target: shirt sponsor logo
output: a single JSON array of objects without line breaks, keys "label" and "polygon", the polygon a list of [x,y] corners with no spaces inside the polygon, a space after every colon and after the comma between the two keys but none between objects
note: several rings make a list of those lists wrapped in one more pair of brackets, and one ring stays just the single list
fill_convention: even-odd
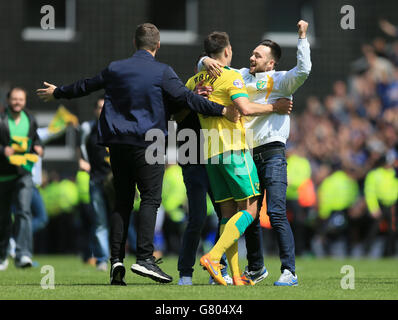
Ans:
[{"label": "shirt sponsor logo", "polygon": [[238,88],[240,89],[243,88],[243,84],[241,80],[239,79],[235,79],[237,80],[233,81],[233,85]]}]

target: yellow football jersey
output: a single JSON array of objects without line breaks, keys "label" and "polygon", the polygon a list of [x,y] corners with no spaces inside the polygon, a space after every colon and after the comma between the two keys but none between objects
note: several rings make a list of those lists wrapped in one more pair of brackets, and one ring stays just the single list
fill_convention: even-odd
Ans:
[{"label": "yellow football jersey", "polygon": [[[248,148],[245,139],[245,131],[242,120],[235,123],[228,120],[224,117],[215,117],[198,114],[203,133],[208,145],[208,151],[205,155],[206,159],[231,150],[243,150]],[[212,86],[213,90],[208,99],[225,106],[229,106],[233,104],[233,100],[239,97],[248,97],[242,76],[237,72],[226,67],[218,78],[214,78],[210,77],[207,71],[201,71],[189,79],[185,86],[192,91],[199,82],[204,81],[203,86]]]}]

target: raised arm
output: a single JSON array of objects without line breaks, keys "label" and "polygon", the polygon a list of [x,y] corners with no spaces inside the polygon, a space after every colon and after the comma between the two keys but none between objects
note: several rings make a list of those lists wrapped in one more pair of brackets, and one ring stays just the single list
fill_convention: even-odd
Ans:
[{"label": "raised arm", "polygon": [[312,65],[310,55],[310,46],[306,36],[307,31],[308,27],[308,23],[302,20],[300,20],[297,25],[298,27],[298,34],[299,36],[297,48],[297,65],[292,69],[286,72],[283,78],[280,83],[280,88],[288,95],[293,94],[305,81],[308,77],[310,73]]}]

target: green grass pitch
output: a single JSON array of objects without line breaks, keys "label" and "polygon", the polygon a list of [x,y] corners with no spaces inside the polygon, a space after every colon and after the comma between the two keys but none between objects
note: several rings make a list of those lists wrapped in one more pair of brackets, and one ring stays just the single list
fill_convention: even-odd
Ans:
[{"label": "green grass pitch", "polygon": [[[208,285],[208,274],[196,263],[194,275],[194,286],[177,286],[178,280],[177,257],[164,257],[164,262],[161,266],[164,271],[172,275],[174,279],[171,284],[160,284],[132,273],[129,269],[136,259],[130,258],[125,260],[127,287],[116,287],[108,285],[109,281],[109,273],[99,272],[92,266],[84,265],[77,256],[35,256],[34,260],[40,263],[38,267],[24,270],[16,269],[11,261],[8,269],[0,273],[0,299],[102,299],[143,300],[197,300],[234,300],[303,299],[345,299],[398,299],[398,259],[367,260],[363,259],[310,259],[298,258],[296,263],[299,282],[299,287],[274,287],[273,282],[277,280],[280,274],[280,266],[279,259],[275,257],[266,257],[265,262],[269,272],[268,278],[253,287],[214,286]],[[40,285],[42,277],[46,275],[41,273],[41,268],[45,265],[50,265],[54,267],[55,273],[55,289],[43,289]],[[345,265],[351,265],[355,272],[355,289],[341,289],[341,281],[345,274],[341,273],[341,268]],[[242,268],[245,261],[241,258]]]}]

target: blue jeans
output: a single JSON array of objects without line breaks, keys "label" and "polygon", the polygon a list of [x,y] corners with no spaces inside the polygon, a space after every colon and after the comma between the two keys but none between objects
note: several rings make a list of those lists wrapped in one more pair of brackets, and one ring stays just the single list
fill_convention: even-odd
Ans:
[{"label": "blue jeans", "polygon": [[[19,260],[23,256],[32,257],[33,246],[32,225],[31,203],[32,197],[33,183],[31,174],[26,174],[10,181],[0,182],[0,260],[5,260],[7,256],[8,243],[13,229],[16,245],[16,260]],[[12,223],[11,214],[11,206],[14,205],[14,223]]]},{"label": "blue jeans", "polygon": [[102,262],[106,262],[109,258],[110,254],[109,242],[108,219],[108,204],[106,200],[106,195],[104,191],[103,183],[90,180],[90,200],[92,205],[94,216],[94,223],[91,228],[91,237],[93,240],[93,255],[97,260],[97,264]]},{"label": "blue jeans", "polygon": [[207,212],[207,204],[206,199],[207,193],[210,189],[207,173],[205,166],[200,164],[196,165],[191,165],[190,164],[182,166],[183,177],[187,192],[189,212],[188,217],[188,222],[183,237],[178,262],[178,269],[181,277],[184,276],[192,276],[194,263],[195,265],[196,254],[201,236],[201,232],[205,223]]},{"label": "blue jeans", "polygon": [[281,271],[287,269],[294,273],[295,271],[295,246],[294,239],[290,224],[287,218],[286,211],[287,168],[286,156],[282,154],[274,154],[268,158],[262,159],[257,158],[256,150],[254,150],[254,159],[259,177],[261,188],[261,190],[266,190],[267,213],[270,218],[270,222],[272,227],[276,232],[280,258],[281,262]]},{"label": "blue jeans", "polygon": [[48,222],[48,218],[44,203],[39,191],[36,187],[33,187],[32,201],[31,204],[32,218],[32,228],[33,234],[41,230],[46,226]]}]

